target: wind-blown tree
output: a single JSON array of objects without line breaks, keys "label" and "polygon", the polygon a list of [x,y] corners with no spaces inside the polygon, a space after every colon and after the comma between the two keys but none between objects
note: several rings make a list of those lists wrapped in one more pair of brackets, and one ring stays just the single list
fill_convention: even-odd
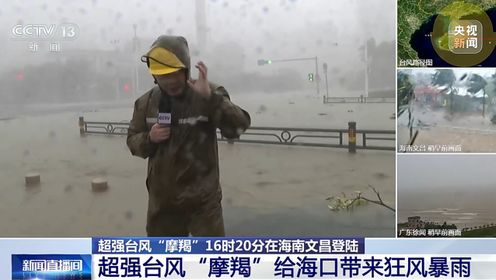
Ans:
[{"label": "wind-blown tree", "polygon": [[483,90],[483,96],[482,105],[483,103],[482,110],[482,116],[485,117],[485,107],[486,101],[485,96],[486,94],[484,89],[487,85],[487,81],[481,76],[477,74],[472,74],[469,79],[469,86],[467,90],[471,93],[474,94],[480,91],[481,90]]},{"label": "wind-blown tree", "polygon": [[455,91],[453,87],[455,83],[456,79],[456,78],[452,69],[439,69],[433,74],[432,79],[432,84],[436,86],[447,86],[448,90],[449,90],[450,102],[450,112],[452,115],[453,111],[453,104]]},{"label": "wind-blown tree", "polygon": [[411,140],[413,136],[413,122],[412,113],[413,115],[411,104],[411,100],[413,99],[414,91],[414,87],[410,80],[410,75],[406,72],[402,71],[398,71],[397,76],[397,107],[398,117],[406,111],[408,112],[408,124],[410,135],[409,135]]},{"label": "wind-blown tree", "polygon": [[411,82],[410,81],[410,75],[407,73],[402,71],[398,71],[397,76],[397,86],[398,90],[396,91],[398,92],[397,107],[398,115],[401,115],[408,107],[409,103],[413,96],[413,86]]},{"label": "wind-blown tree", "polygon": [[468,91],[473,94],[474,94],[481,90],[482,89],[484,89],[487,84],[487,81],[481,76],[477,74],[472,74],[469,79],[469,84]]},{"label": "wind-blown tree", "polygon": [[488,83],[485,89],[485,91],[489,99],[487,103],[491,104],[488,107],[490,114],[489,118],[493,124],[496,124],[496,108],[494,102],[496,98],[496,72],[495,72],[486,80]]}]

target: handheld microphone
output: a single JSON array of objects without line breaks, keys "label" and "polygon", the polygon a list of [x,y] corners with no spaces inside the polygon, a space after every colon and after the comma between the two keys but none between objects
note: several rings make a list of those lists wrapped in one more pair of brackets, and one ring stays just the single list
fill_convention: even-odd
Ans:
[{"label": "handheld microphone", "polygon": [[159,105],[158,122],[161,125],[167,126],[171,126],[172,121],[171,106],[171,102],[170,97],[166,94],[162,94]]}]

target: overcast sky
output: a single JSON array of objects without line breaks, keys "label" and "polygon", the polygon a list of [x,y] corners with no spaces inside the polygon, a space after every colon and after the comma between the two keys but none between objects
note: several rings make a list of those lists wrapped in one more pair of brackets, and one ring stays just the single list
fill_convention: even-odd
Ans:
[{"label": "overcast sky", "polygon": [[[209,29],[207,45],[212,46],[219,42],[234,41],[242,45],[245,49],[247,59],[256,67],[256,58],[265,57],[274,59],[301,56],[319,56],[321,60],[338,66],[360,61],[356,50],[365,37],[374,38],[378,42],[395,40],[395,0],[276,0],[266,1],[244,0],[206,0],[206,21]],[[133,37],[133,24],[138,24],[138,37],[153,38],[168,32],[184,36],[192,43],[196,43],[195,0],[138,0],[134,1],[90,0],[73,1],[65,0],[47,0],[41,1],[19,0],[6,2],[0,8],[0,33],[2,37],[1,52],[21,61],[34,55],[28,51],[27,43],[9,40],[12,27],[17,24],[59,24],[65,22],[76,23],[80,28],[80,36],[76,41],[62,44],[62,48],[94,48],[113,49],[112,41],[126,42]],[[10,66],[3,62],[0,67]]]},{"label": "overcast sky", "polygon": [[434,188],[438,190],[442,189],[451,190],[463,188],[470,190],[476,190],[479,188],[496,188],[496,174],[495,170],[496,164],[496,155],[399,155],[397,161],[398,192],[403,191],[427,190]]}]

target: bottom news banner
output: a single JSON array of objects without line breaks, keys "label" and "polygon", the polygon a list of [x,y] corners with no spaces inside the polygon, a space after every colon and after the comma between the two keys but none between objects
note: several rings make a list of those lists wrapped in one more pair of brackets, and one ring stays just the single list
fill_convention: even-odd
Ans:
[{"label": "bottom news banner", "polygon": [[0,279],[28,279],[33,280],[58,279],[231,279],[282,279],[305,278],[328,279],[496,279],[496,240],[488,239],[420,239],[340,238],[170,238],[123,237],[97,237],[93,238],[61,239],[0,239]]}]

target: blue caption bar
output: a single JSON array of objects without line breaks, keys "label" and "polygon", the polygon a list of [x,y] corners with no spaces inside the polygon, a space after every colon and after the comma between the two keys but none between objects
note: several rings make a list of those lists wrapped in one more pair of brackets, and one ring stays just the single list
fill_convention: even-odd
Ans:
[{"label": "blue caption bar", "polygon": [[96,237],[92,239],[92,250],[93,254],[210,254],[214,253],[221,254],[363,254],[365,250],[363,238],[164,238],[153,237],[149,238],[144,237],[136,238]]},{"label": "blue caption bar", "polygon": [[22,254],[12,254],[12,274],[11,279],[16,280],[48,279],[52,280],[65,279],[72,279],[91,280],[91,255],[59,254],[38,254],[34,255]]}]

